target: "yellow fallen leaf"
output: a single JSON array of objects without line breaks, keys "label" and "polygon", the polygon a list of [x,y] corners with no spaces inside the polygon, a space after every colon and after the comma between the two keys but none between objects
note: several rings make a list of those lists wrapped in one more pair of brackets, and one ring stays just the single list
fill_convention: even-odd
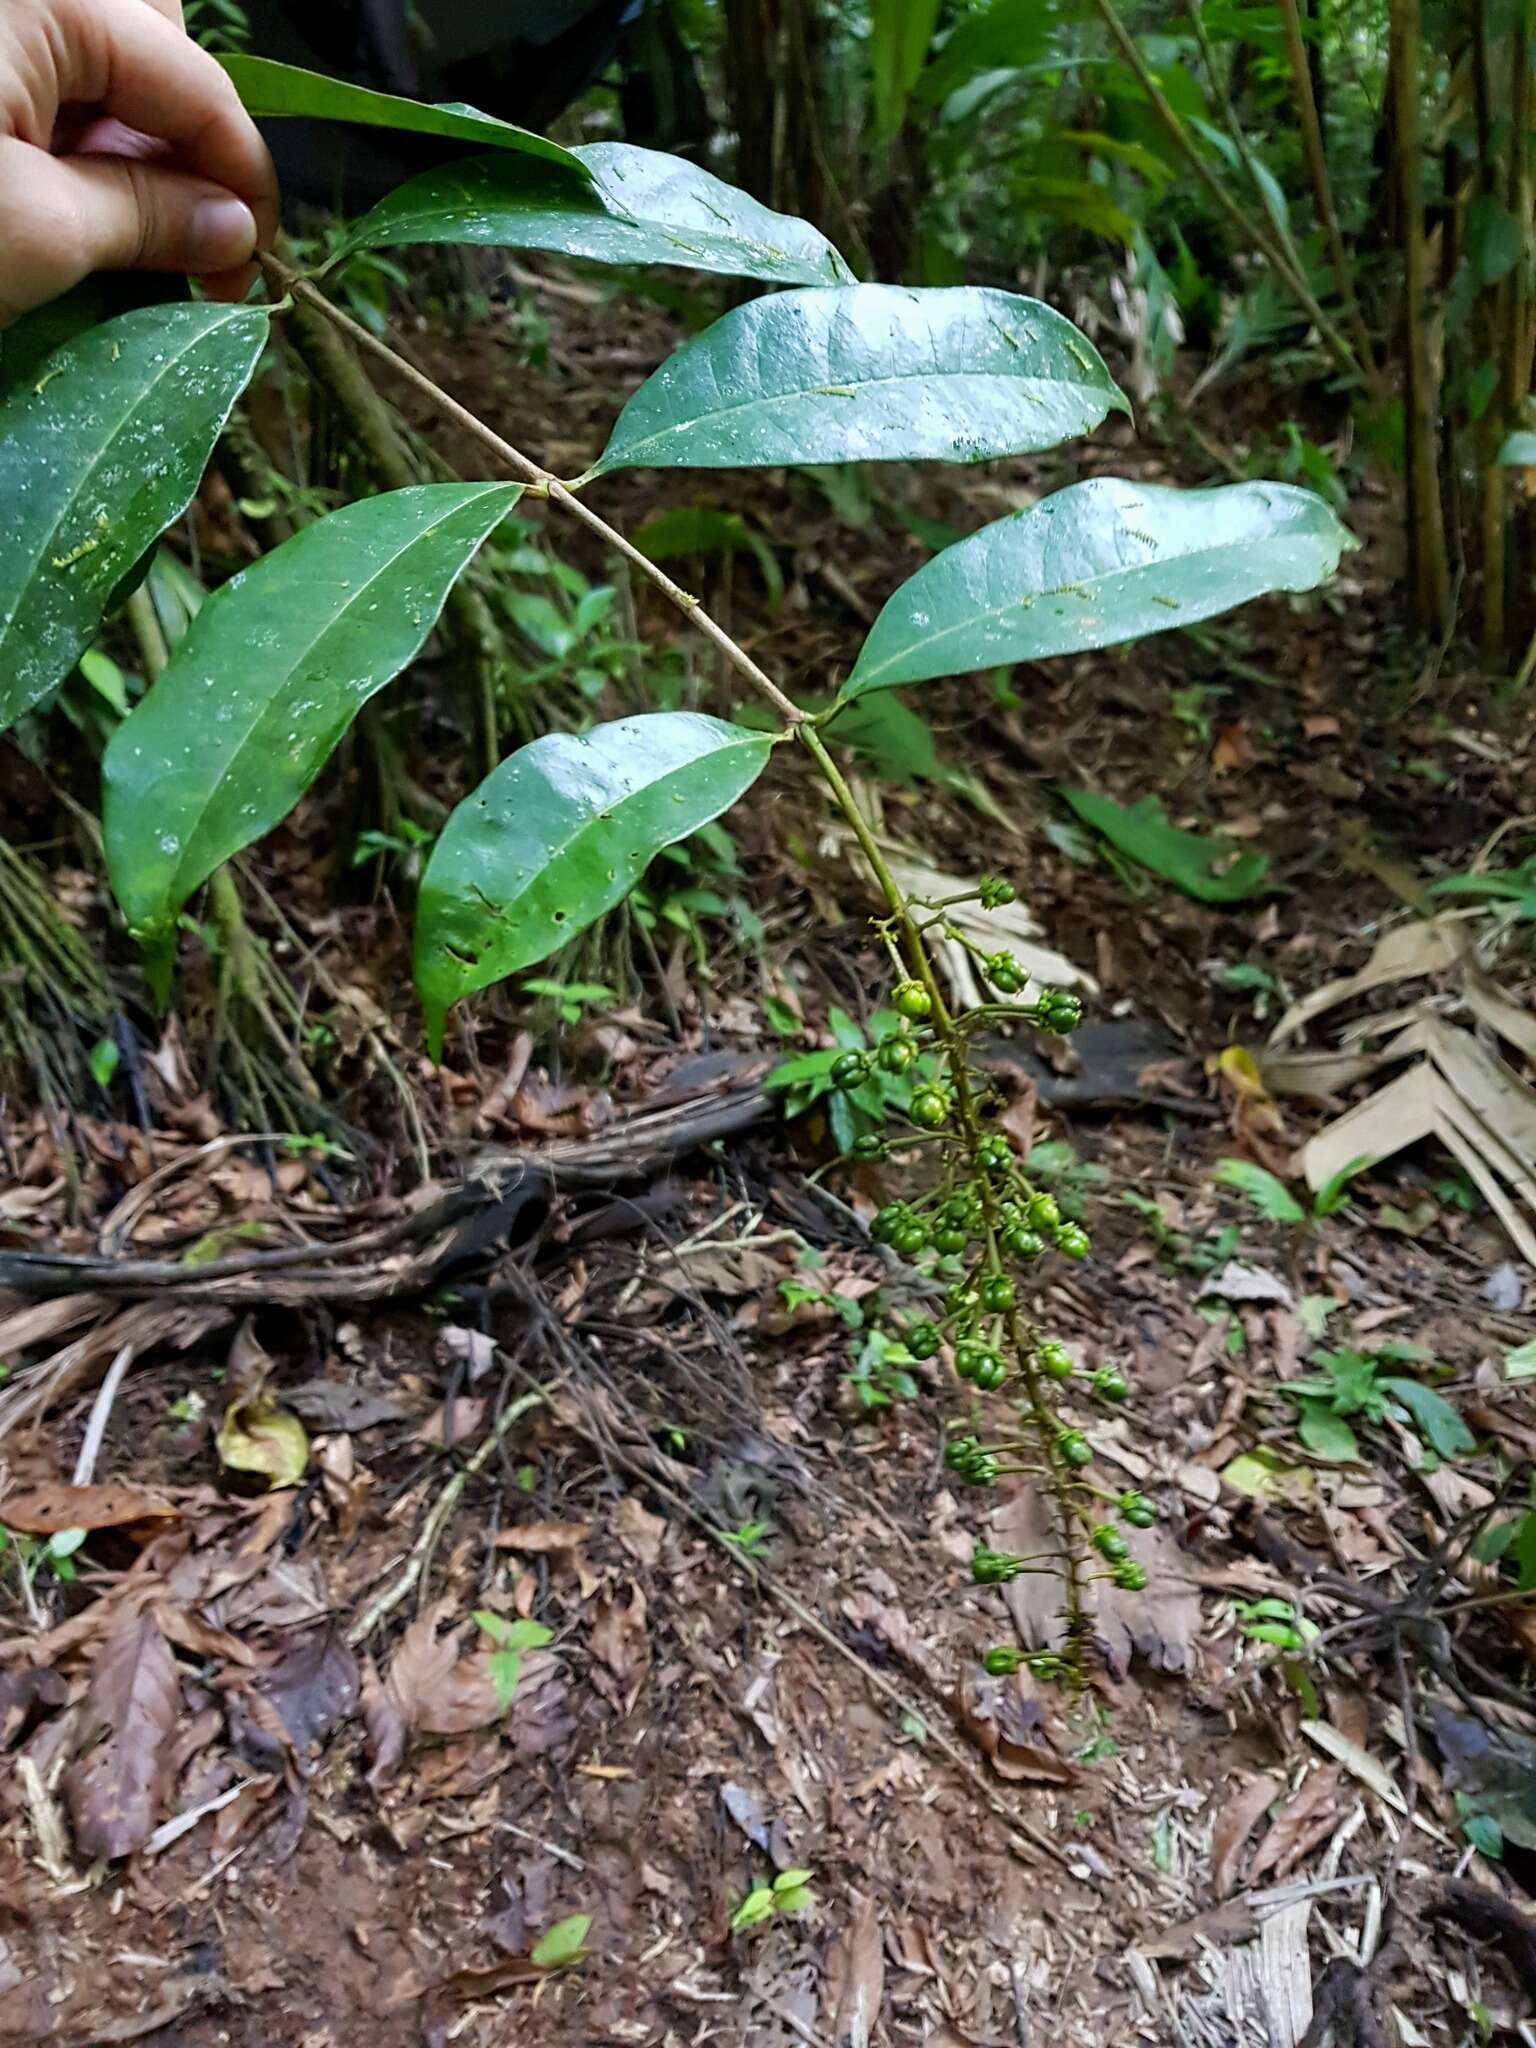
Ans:
[{"label": "yellow fallen leaf", "polygon": [[221,1461],[228,1469],[265,1474],[272,1489],[293,1486],[304,1475],[309,1459],[309,1442],[301,1421],[266,1395],[229,1406],[217,1435],[216,1446]]}]

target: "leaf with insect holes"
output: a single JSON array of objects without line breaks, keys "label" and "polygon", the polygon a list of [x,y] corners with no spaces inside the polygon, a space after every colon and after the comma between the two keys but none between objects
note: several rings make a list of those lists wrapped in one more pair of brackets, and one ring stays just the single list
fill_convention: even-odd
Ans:
[{"label": "leaf with insect holes", "polygon": [[1328,578],[1353,540],[1319,497],[1288,485],[1251,483],[1191,492],[1100,477],[1074,485],[978,531],[937,555],[896,591],[878,616],[839,697],[842,702],[876,689],[1111,645],[1211,617],[1267,592],[1308,590]]},{"label": "leaf with insect holes", "polygon": [[279,823],[317,775],[360,708],[420,651],[458,574],[519,496],[516,484],[416,486],[360,500],[301,530],[220,588],[200,609],[164,671],[108,745],[104,761],[106,856],[112,887],[132,930],[147,937],[167,931],[190,894],[224,861]]},{"label": "leaf with insect holes", "polygon": [[144,308],[74,336],[52,352],[34,379],[16,384],[0,405],[0,500],[7,530],[0,556],[0,732],[49,696],[87,648],[114,593],[160,534],[187,506],[233,405],[254,369],[268,333],[268,314],[260,309],[198,303]]},{"label": "leaf with insect holes", "polygon": [[780,293],[738,307],[679,349],[628,401],[592,476],[627,467],[733,467],[930,459],[967,462],[1046,448],[1097,425],[1111,409],[1130,410],[1098,354],[1070,322],[1040,301],[983,287],[916,289],[866,284]]},{"label": "leaf with insect holes", "polygon": [[421,886],[415,936],[415,971],[435,1058],[448,1009],[460,998],[542,961],[627,895],[657,852],[695,832],[735,802],[760,775],[774,743],[772,736],[693,713],[655,713],[602,724],[583,734],[548,733],[509,756],[452,813],[431,855]]},{"label": "leaf with insect holes", "polygon": [[487,1666],[499,1710],[504,1713],[510,1708],[521,1678],[523,1653],[543,1647],[553,1640],[552,1630],[542,1624],[528,1620],[510,1621],[488,1610],[476,1610],[472,1616],[473,1621],[496,1645]]},{"label": "leaf with insect holes", "polygon": [[425,104],[265,58],[234,53],[219,58],[248,112],[258,118],[298,117],[372,126],[518,153],[546,160],[583,180],[588,175],[575,154],[544,137],[460,103]]},{"label": "leaf with insect holes", "polygon": [[499,152],[427,170],[382,199],[345,238],[341,255],[366,247],[424,242],[540,249],[610,265],[666,264],[783,284],[851,284],[854,274],[830,242],[807,222],[774,211],[700,167],[675,156],[618,141],[580,146],[571,152],[589,177],[580,183],[565,170]]},{"label": "leaf with insect holes", "polygon": [[1235,1158],[1224,1158],[1218,1164],[1212,1177],[1216,1183],[1236,1189],[1248,1198],[1264,1217],[1270,1220],[1296,1225],[1307,1221],[1306,1212],[1274,1174],[1252,1162]]},{"label": "leaf with insect holes", "polygon": [[1378,1381],[1381,1388],[1396,1399],[1411,1415],[1428,1443],[1440,1456],[1450,1458],[1470,1453],[1476,1449],[1476,1440],[1457,1412],[1441,1394],[1419,1381],[1400,1377],[1388,1377]]}]

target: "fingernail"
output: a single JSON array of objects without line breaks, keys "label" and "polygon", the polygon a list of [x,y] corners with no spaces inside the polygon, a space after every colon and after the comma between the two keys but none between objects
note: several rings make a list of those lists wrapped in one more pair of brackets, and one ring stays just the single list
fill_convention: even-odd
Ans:
[{"label": "fingernail", "polygon": [[230,196],[200,200],[194,207],[190,223],[191,249],[189,253],[191,267],[216,272],[243,264],[252,256],[256,242],[256,225],[250,208],[237,198]]}]

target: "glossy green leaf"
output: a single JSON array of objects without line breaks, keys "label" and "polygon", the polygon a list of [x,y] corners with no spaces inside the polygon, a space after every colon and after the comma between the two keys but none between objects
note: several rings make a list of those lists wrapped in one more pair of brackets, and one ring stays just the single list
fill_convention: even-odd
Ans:
[{"label": "glossy green leaf", "polygon": [[268,316],[259,309],[191,303],[146,308],[78,334],[49,356],[36,378],[16,385],[0,405],[0,504],[5,530],[0,552],[0,731],[49,696],[86,649],[115,590],[164,528],[186,508],[235,400],[252,373],[268,332]]},{"label": "glossy green leaf", "polygon": [[807,222],[771,210],[702,168],[665,153],[612,142],[582,146],[571,152],[591,178],[580,183],[563,170],[497,153],[427,170],[384,198],[354,227],[342,250],[410,243],[453,243],[541,249],[614,265],[666,264],[787,284],[849,283],[853,274],[831,243]]},{"label": "glossy green leaf", "polygon": [[221,863],[279,823],[319,771],[360,707],[402,669],[421,648],[456,577],[520,494],[516,484],[415,486],[362,500],[304,529],[216,591],[200,609],[161,676],[113,737],[104,758],[106,856],[112,886],[131,928],[145,938],[165,932],[186,899]]},{"label": "glossy green leaf", "polygon": [[995,522],[938,555],[897,590],[876,619],[840,696],[845,701],[864,691],[1111,645],[1210,617],[1268,592],[1306,590],[1325,580],[1354,541],[1324,502],[1308,491],[1282,484],[1248,483],[1190,492],[1104,477],[1069,486],[1028,509]]},{"label": "glossy green leaf", "polygon": [[1149,796],[1128,807],[1096,792],[1063,787],[1061,795],[1085,824],[1102,834],[1116,850],[1198,900],[1215,903],[1240,901],[1261,891],[1267,884],[1270,860],[1258,849],[1239,850],[1232,842],[1182,830],[1169,823],[1156,797]]},{"label": "glossy green leaf", "polygon": [[586,173],[573,153],[550,140],[461,103],[426,104],[260,57],[238,54],[218,59],[231,78],[247,111],[257,118],[294,117],[331,120],[432,136],[526,154],[562,165],[584,178]]},{"label": "glossy green leaf", "polygon": [[871,284],[786,292],[739,306],[671,356],[627,403],[593,475],[625,467],[724,467],[931,459],[967,462],[1044,448],[1092,428],[1113,408],[1130,410],[1101,359],[1069,321],[1039,301],[996,290],[972,287],[911,289]]},{"label": "glossy green leaf", "polygon": [[1328,1462],[1343,1463],[1359,1459],[1359,1444],[1355,1433],[1348,1423],[1320,1401],[1308,1400],[1302,1402],[1298,1426],[1299,1439],[1313,1455]]},{"label": "glossy green leaf", "polygon": [[450,816],[422,879],[416,929],[415,970],[427,1015],[430,1044],[440,1048],[443,1020],[454,1001],[542,961],[627,895],[657,851],[692,834],[727,808],[757,779],[771,751],[772,737],[692,713],[659,713],[614,721],[582,734],[545,735],[510,755]]},{"label": "glossy green leaf", "polygon": [[871,0],[869,41],[875,134],[877,141],[885,142],[897,135],[906,114],[909,97],[923,65],[939,14],[941,0]]},{"label": "glossy green leaf", "polygon": [[1454,1457],[1469,1454],[1476,1449],[1476,1440],[1453,1406],[1438,1392],[1419,1381],[1402,1377],[1386,1377],[1378,1383],[1412,1415],[1429,1445],[1442,1457]]},{"label": "glossy green leaf", "polygon": [[20,317],[0,335],[0,398],[19,382],[36,382],[52,352],[95,326],[139,308],[187,300],[186,280],[162,273],[105,271],[92,274],[67,292]]}]

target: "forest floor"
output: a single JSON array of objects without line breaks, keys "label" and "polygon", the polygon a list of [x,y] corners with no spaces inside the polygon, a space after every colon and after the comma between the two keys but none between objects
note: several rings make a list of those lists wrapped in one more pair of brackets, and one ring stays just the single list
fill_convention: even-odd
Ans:
[{"label": "forest floor", "polygon": [[[1383,501],[1362,496],[1348,514],[1367,544],[1320,599],[1255,607],[1214,631],[1019,672],[1007,694],[947,685],[921,700],[936,757],[881,783],[885,831],[950,875],[1008,874],[1048,944],[1099,985],[1075,1060],[1038,1045],[995,1062],[1003,1127],[1085,1211],[1093,1259],[1043,1277],[1035,1312],[1085,1360],[1122,1363],[1133,1387],[1123,1412],[1083,1414],[1100,1478],[1158,1501],[1147,1593],[1101,1602],[1087,1691],[983,1673],[984,1648],[1046,1639],[1053,1595],[1032,1578],[999,1595],[969,1584],[973,1542],[1029,1549],[1030,1493],[957,1494],[937,1455],[954,1383],[919,1365],[917,1398],[861,1406],[857,1367],[882,1304],[915,1296],[867,1231],[881,1170],[839,1170],[817,1117],[787,1127],[755,1091],[782,1052],[764,998],[795,1010],[788,1050],[824,1044],[829,1008],[867,1018],[880,992],[862,885],[794,763],[776,764],[737,827],[741,891],[762,929],[738,954],[661,943],[674,1018],[600,1007],[553,1049],[503,995],[433,1069],[404,1014],[405,942],[384,899],[333,904],[335,817],[321,794],[261,851],[261,873],[339,995],[325,1015],[354,1065],[347,1115],[378,1140],[359,1186],[321,1153],[239,1141],[173,1025],[145,1049],[139,1105],[69,1121],[5,1104],[4,1247],[183,1261],[176,1284],[0,1299],[5,1524],[24,1535],[80,1526],[79,1454],[91,1435],[89,1537],[61,1566],[14,1542],[0,1586],[0,2042],[262,2048],[741,2043],[746,2048],[1105,2048],[1134,2041],[1228,2048],[1536,2041],[1536,1938],[1521,1910],[1536,1842],[1528,1605],[1465,1605],[1501,1582],[1465,1550],[1501,1504],[1526,1498],[1536,1419],[1509,1357],[1528,1337],[1531,1270],[1444,1153],[1418,1146],[1365,1171],[1336,1215],[1303,1225],[1270,1221],[1212,1174],[1233,1155],[1280,1171],[1359,1087],[1271,1097],[1248,1066],[1289,1002],[1363,966],[1384,931],[1411,925],[1433,875],[1464,870],[1529,799],[1530,714],[1492,714],[1454,658],[1415,660],[1390,626],[1397,565]],[[809,477],[616,479],[601,509],[634,525],[671,503],[739,511],[774,551],[786,589],[773,604],[748,555],[689,567],[761,663],[802,690],[846,664],[880,599],[923,552],[912,517],[966,528],[1069,478],[1061,457],[828,493]],[[573,1159],[668,1105],[740,1103],[737,1131],[544,1205],[538,1190],[419,1299],[385,1300],[410,1247],[334,1261],[334,1289],[226,1271],[248,1247],[297,1247],[319,1269],[343,1232],[394,1225],[416,1197],[396,1085],[366,1066],[370,1030],[388,1046],[442,1184],[488,1146]],[[485,328],[458,346],[403,339],[536,455],[574,472],[669,332],[659,311],[614,326],[596,292],[535,287],[549,359],[531,372]],[[1053,797],[1063,782],[1139,799],[1270,855],[1272,889],[1214,907],[1094,854]],[[1357,1450],[1328,1459],[1299,1439],[1296,1383],[1328,1352],[1431,1383],[1476,1438],[1452,1456],[1399,1405],[1337,1402]],[[1171,424],[1160,442],[1112,429],[1072,459],[1157,480],[1210,482],[1211,461]],[[1529,1016],[1531,960],[1515,926],[1465,916],[1482,977]],[[1353,1004],[1462,1015],[1464,956]],[[809,1870],[810,1908],[733,1935],[730,1918],[756,1882]],[[520,1618],[545,1625],[505,1709],[493,1641]],[[573,1915],[591,1916],[580,1959],[554,1970],[536,1944]],[[1224,459],[1238,464],[1264,394],[1232,393]],[[735,692],[679,651],[674,677],[723,712]],[[148,1801],[156,1831],[124,1858],[101,1846]],[[293,1416],[308,1437],[275,1491],[238,1463],[294,1455]],[[1289,1626],[1277,1601],[1324,1632],[1301,1657],[1273,1638]],[[638,634],[676,643],[675,620],[633,595]],[[1336,1048],[1332,1011],[1294,1043]]]}]

